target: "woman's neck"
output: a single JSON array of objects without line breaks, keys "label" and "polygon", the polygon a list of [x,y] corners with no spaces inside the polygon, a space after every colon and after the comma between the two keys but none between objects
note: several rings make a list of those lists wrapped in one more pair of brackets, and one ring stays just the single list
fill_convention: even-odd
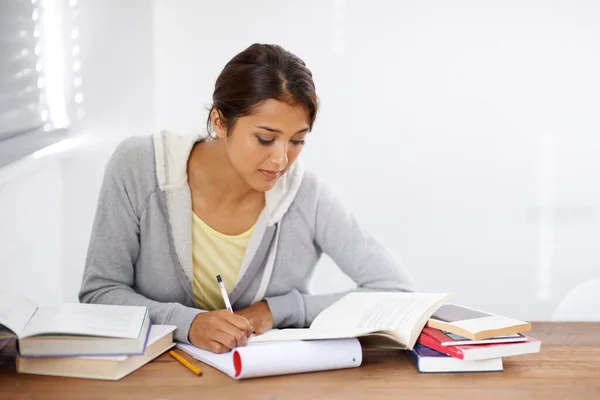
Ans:
[{"label": "woman's neck", "polygon": [[235,206],[246,201],[256,196],[260,193],[250,187],[246,181],[242,178],[232,165],[227,155],[223,140],[209,140],[211,141],[197,143],[193,148],[188,159],[187,168],[188,178],[188,182],[193,192],[200,193],[204,199],[209,200],[210,204],[216,204],[220,206]]}]

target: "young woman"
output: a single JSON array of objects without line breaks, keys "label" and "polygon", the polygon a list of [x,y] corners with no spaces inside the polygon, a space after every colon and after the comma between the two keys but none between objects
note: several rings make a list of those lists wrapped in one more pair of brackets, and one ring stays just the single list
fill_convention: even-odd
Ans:
[{"label": "young woman", "polygon": [[[178,135],[162,132],[153,136],[138,136],[127,139],[117,147],[107,166],[92,233],[80,295],[81,302],[148,306],[153,323],[176,325],[175,339],[218,353],[246,344],[249,335],[273,328],[307,327],[320,312],[345,294],[310,295],[307,291],[308,283],[321,254],[327,253],[357,285],[359,290],[412,291],[411,280],[389,252],[362,228],[336,197],[313,174],[306,171],[298,156],[308,138],[317,114],[317,98],[311,72],[302,60],[278,46],[254,44],[228,62],[217,80],[207,124],[209,135]],[[226,311],[216,278],[221,275],[235,312]]]}]

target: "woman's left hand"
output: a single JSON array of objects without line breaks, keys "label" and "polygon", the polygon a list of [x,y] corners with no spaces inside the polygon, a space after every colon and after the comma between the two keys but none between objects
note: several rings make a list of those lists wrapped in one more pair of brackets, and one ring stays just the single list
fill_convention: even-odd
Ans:
[{"label": "woman's left hand", "polygon": [[255,303],[248,307],[235,311],[235,313],[245,317],[250,323],[253,328],[256,335],[260,335],[269,330],[273,328],[273,320],[271,312],[266,301],[261,301],[256,303]]}]

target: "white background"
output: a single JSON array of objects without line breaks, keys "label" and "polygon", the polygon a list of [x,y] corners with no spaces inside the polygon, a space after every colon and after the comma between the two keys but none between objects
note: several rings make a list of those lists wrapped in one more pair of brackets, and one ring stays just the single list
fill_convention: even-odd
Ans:
[{"label": "white background", "polygon": [[[452,292],[457,302],[528,320],[548,320],[561,298],[577,284],[600,275],[600,119],[600,3],[593,1],[550,2],[546,1],[324,1],[280,2],[276,1],[90,0],[74,2],[68,29],[78,28],[79,36],[84,117],[73,122],[78,137],[86,140],[73,150],[22,162],[0,170],[0,290],[15,289],[41,303],[76,300],[103,167],[115,144],[127,136],[165,129],[185,132],[203,130],[216,76],[231,57],[254,42],[277,43],[304,59],[313,72],[321,108],[302,156],[307,166],[333,187],[346,204],[413,274],[420,290]],[[314,292],[347,289],[352,283],[325,257],[313,277]]]}]

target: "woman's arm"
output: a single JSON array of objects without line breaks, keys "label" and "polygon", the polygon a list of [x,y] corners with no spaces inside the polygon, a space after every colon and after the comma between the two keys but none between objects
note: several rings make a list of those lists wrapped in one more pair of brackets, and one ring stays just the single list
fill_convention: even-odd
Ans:
[{"label": "woman's arm", "polygon": [[177,326],[175,333],[175,340],[189,343],[188,336],[190,325],[197,315],[203,311],[176,303],[163,303],[152,300],[134,291],[135,264],[140,252],[140,219],[145,211],[145,203],[152,189],[141,190],[132,184],[135,165],[140,166],[140,144],[139,139],[134,138],[126,140],[118,146],[107,165],[94,221],[79,298],[81,302],[124,305],[139,305],[148,307],[151,319],[154,324],[168,324]]},{"label": "woman's arm", "polygon": [[[313,222],[315,244],[337,264],[357,285],[356,291],[399,291],[410,292],[414,290],[412,279],[408,273],[387,249],[370,234],[343,205],[341,201],[323,184],[318,185],[319,191],[317,207]],[[321,295],[309,295],[295,290],[287,294],[266,299],[272,314],[275,327],[308,326],[321,311],[351,291]]]}]

